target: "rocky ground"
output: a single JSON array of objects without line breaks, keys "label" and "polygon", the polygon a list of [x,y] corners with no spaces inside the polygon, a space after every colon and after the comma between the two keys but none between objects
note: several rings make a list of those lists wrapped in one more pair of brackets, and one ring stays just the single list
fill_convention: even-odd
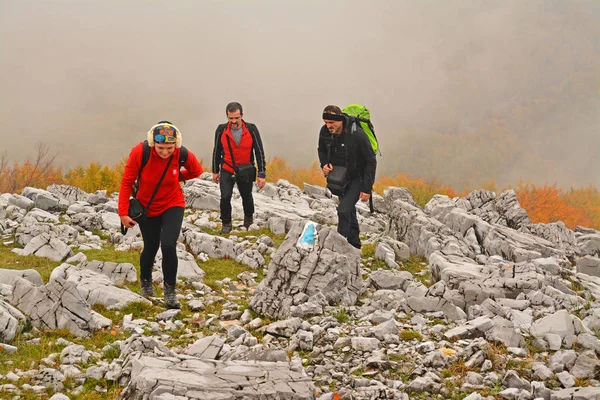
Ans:
[{"label": "rocky ground", "polygon": [[[26,188],[21,195],[0,194],[0,349],[0,398],[19,399],[289,399],[600,399],[600,339],[600,232],[582,227],[570,231],[562,223],[532,224],[511,190],[501,194],[476,190],[464,198],[435,197],[423,208],[417,207],[407,189],[391,188],[375,199],[375,215],[359,203],[359,221],[365,245],[358,252],[335,232],[335,202],[323,188],[306,185],[304,191],[282,180],[255,193],[257,211],[254,224],[247,232],[238,220],[232,235],[218,237],[218,189],[207,174],[184,185],[188,206],[180,242],[179,296],[184,309],[166,312],[160,299],[142,299],[137,286],[137,260],[142,244],[138,229],[120,234],[115,195],[89,194],[69,186],[52,186],[44,190]],[[314,241],[302,240],[308,221],[316,223]],[[161,279],[159,253],[153,280],[160,295]],[[234,216],[242,217],[240,198],[234,198]]]}]

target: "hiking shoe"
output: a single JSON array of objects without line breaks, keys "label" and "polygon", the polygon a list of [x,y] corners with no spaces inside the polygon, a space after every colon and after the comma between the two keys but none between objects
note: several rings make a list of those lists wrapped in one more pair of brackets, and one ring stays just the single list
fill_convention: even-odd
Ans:
[{"label": "hiking shoe", "polygon": [[244,216],[244,220],[243,225],[247,230],[253,223],[253,216]]},{"label": "hiking shoe", "polygon": [[155,293],[153,289],[152,279],[144,280],[146,279],[140,279],[140,292],[143,297],[147,298],[151,297],[155,297]]},{"label": "hiking shoe", "polygon": [[164,301],[167,309],[180,309],[181,307],[180,303],[179,302],[176,297],[176,286],[174,285],[170,285],[166,283],[164,283]]},{"label": "hiking shoe", "polygon": [[230,223],[224,223],[223,222],[222,227],[219,233],[222,234],[229,234],[232,230],[232,224]]}]

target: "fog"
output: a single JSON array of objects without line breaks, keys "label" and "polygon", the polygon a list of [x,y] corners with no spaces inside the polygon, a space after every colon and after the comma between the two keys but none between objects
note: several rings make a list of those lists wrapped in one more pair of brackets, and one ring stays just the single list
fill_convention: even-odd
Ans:
[{"label": "fog", "polygon": [[185,145],[209,166],[215,127],[226,120],[225,105],[232,100],[243,104],[245,120],[258,124],[268,158],[281,155],[294,167],[308,167],[315,159],[322,109],[329,104],[362,103],[369,107],[384,156],[379,157],[378,175],[402,173],[441,181],[459,188],[493,179],[502,186],[523,180],[568,186],[600,185],[600,1],[448,1],[266,1],[44,1],[0,0],[0,116],[2,121],[0,151],[9,150],[12,161],[21,161],[32,154],[39,140],[58,153],[57,162],[64,169],[94,161],[111,166],[122,159],[156,121],[167,119],[179,126]]}]

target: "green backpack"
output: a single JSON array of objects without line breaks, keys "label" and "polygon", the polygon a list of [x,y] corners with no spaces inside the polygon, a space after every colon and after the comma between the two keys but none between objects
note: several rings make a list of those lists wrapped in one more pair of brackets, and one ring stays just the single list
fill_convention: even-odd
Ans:
[{"label": "green backpack", "polygon": [[[374,128],[370,120],[370,113],[368,109],[364,106],[359,104],[352,104],[343,108],[342,112],[351,118],[354,124],[359,124],[362,129],[367,135],[372,147],[374,153],[381,155],[377,139],[375,133]],[[352,131],[354,131],[356,127],[353,127]]]}]

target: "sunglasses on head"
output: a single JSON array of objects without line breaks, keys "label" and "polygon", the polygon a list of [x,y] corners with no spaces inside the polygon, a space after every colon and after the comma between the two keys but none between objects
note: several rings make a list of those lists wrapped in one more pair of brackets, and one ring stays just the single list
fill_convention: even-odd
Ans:
[{"label": "sunglasses on head", "polygon": [[155,135],[154,139],[155,143],[164,143],[169,144],[176,143],[176,137],[174,136],[167,136],[159,134],[160,135]]}]

